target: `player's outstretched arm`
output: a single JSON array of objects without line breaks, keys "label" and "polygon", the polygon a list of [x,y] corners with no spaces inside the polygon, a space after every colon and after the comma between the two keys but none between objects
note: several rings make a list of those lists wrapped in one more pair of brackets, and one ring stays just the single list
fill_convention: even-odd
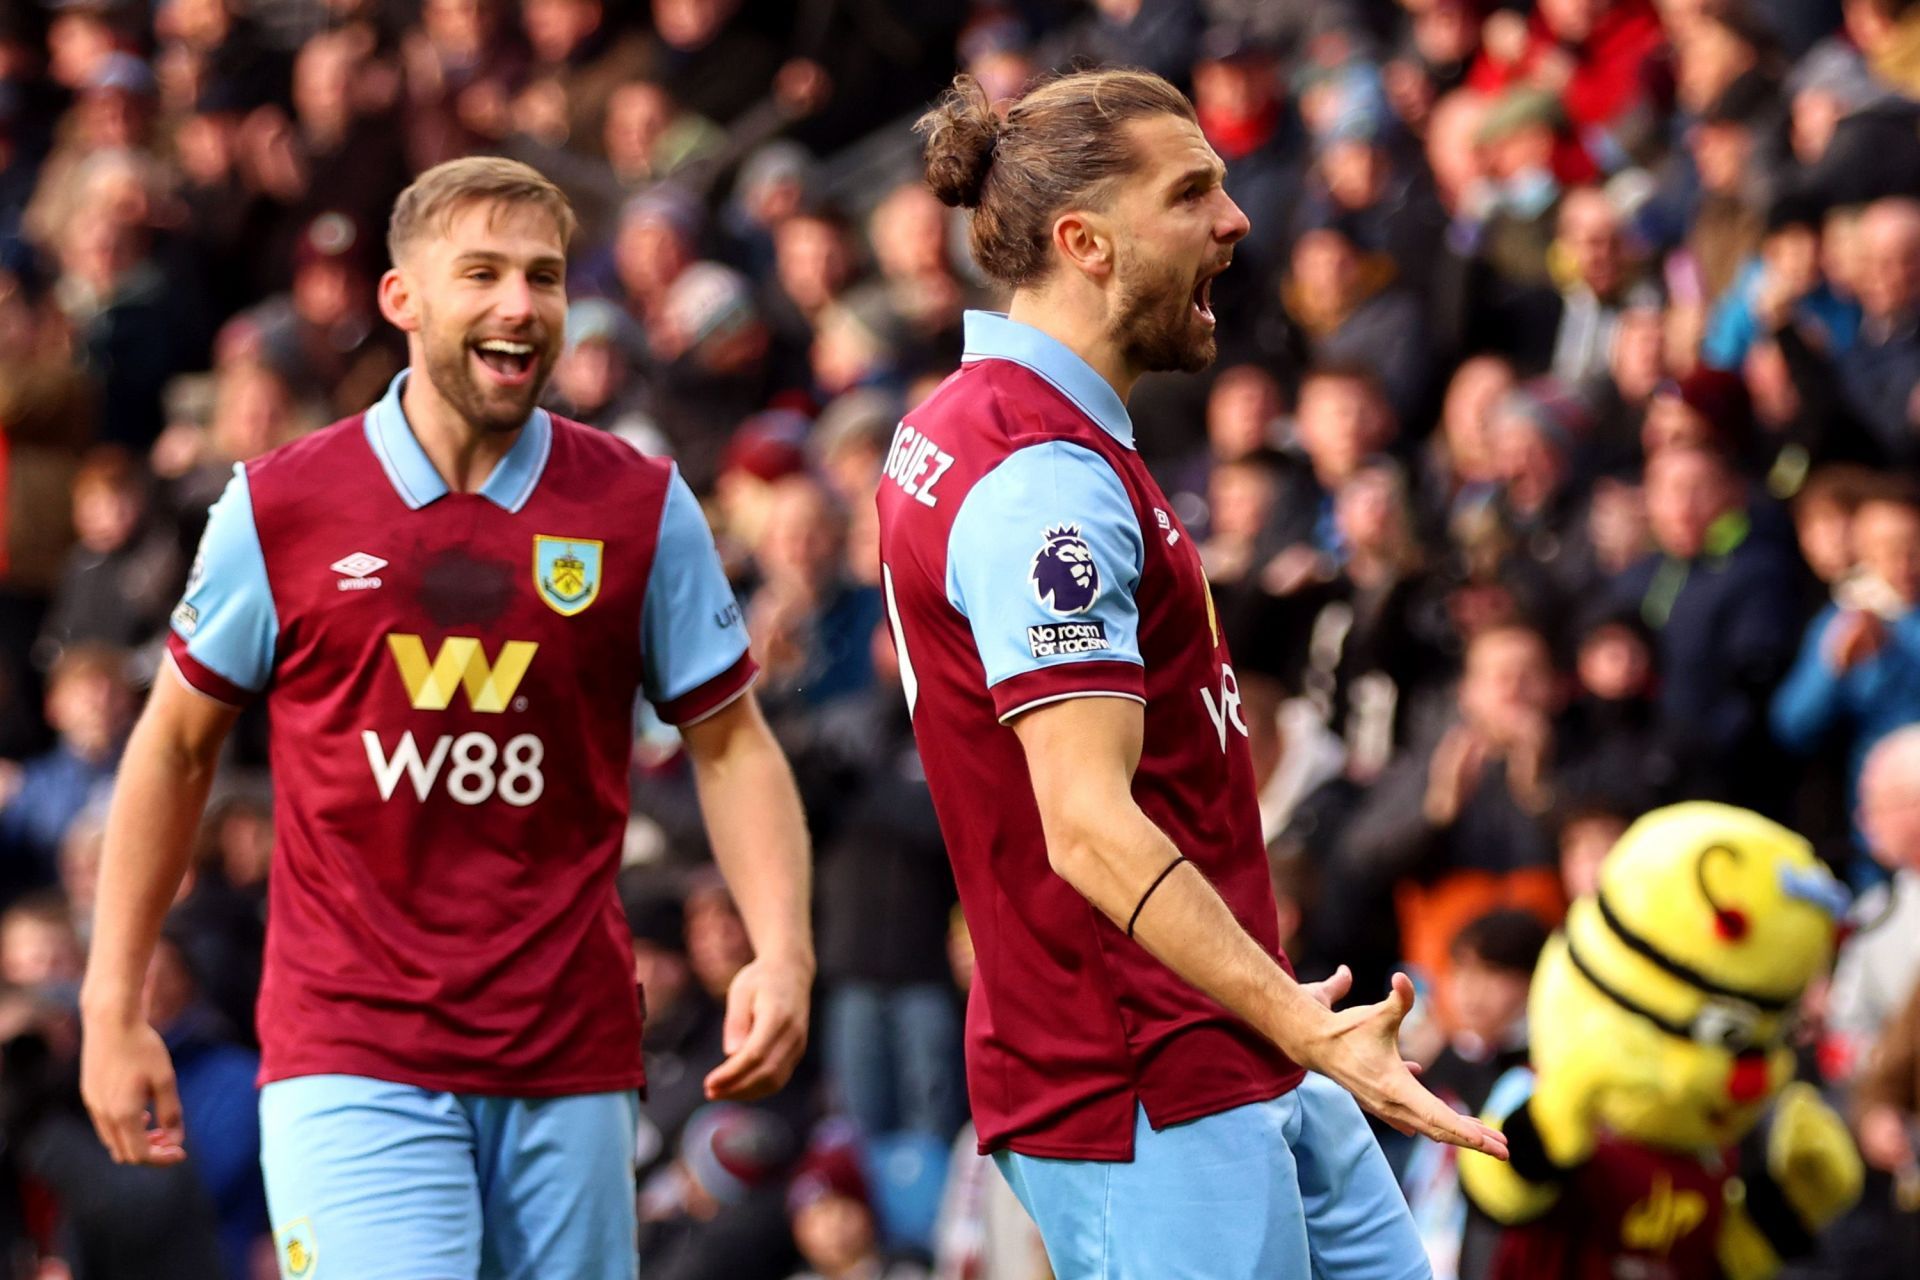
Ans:
[{"label": "player's outstretched arm", "polygon": [[184,1134],[172,1063],[158,1034],[147,1022],[143,993],[146,974],[164,917],[180,887],[223,743],[238,711],[188,688],[166,663],[124,752],[108,814],[89,961],[81,993],[82,1034],[81,1093],[103,1144],[118,1163],[172,1164],[184,1160]]},{"label": "player's outstretched arm", "polygon": [[724,1032],[725,1061],[704,1081],[709,1098],[749,1100],[774,1092],[785,1084],[806,1048],[810,992],[815,966],[810,920],[811,900],[810,854],[804,816],[790,769],[750,691],[707,719],[681,729],[694,769],[701,807],[715,858],[741,912],[756,955],[729,987]]},{"label": "player's outstretched arm", "polygon": [[1011,725],[1022,742],[1053,869],[1096,907],[1169,968],[1269,1038],[1295,1061],[1338,1082],[1362,1105],[1395,1128],[1505,1158],[1505,1141],[1498,1132],[1447,1107],[1420,1085],[1398,1051],[1398,1027],[1413,1003],[1411,983],[1397,974],[1392,994],[1379,1004],[1344,1010],[1332,1009],[1351,983],[1344,968],[1326,983],[1302,987],[1244,929],[1208,881],[1180,852],[1135,803],[1130,786],[1142,749],[1144,710],[1131,699],[1091,696],[1051,703],[1020,715]]}]

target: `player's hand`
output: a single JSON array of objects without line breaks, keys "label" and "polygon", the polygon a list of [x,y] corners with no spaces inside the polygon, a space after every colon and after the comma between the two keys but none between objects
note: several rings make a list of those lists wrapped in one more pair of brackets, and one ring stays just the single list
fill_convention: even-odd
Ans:
[{"label": "player's hand", "polygon": [[[1422,1086],[1399,1053],[1399,1027],[1415,1002],[1412,981],[1403,973],[1394,974],[1391,994],[1380,1003],[1334,1012],[1297,1056],[1302,1065],[1325,1075],[1351,1092],[1361,1107],[1404,1134],[1418,1134],[1440,1142],[1474,1149],[1503,1160],[1507,1157],[1506,1139],[1500,1132],[1450,1108]],[[1343,966],[1332,978],[1306,988],[1311,997],[1329,1008],[1350,989],[1351,977]]]},{"label": "player's hand", "polygon": [[160,1035],[142,1018],[128,1023],[97,1018],[84,1025],[81,1058],[81,1093],[99,1137],[117,1164],[175,1165],[185,1160],[183,1120],[173,1065]]},{"label": "player's hand", "polygon": [[766,1096],[785,1086],[806,1047],[809,1016],[809,978],[799,965],[779,965],[759,958],[743,968],[729,985],[723,1036],[726,1059],[705,1078],[705,1093],[710,1100],[752,1101]]}]

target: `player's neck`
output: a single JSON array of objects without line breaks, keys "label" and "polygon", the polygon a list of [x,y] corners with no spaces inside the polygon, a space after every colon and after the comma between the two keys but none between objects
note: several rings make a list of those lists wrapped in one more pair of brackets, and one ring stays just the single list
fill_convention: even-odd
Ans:
[{"label": "player's neck", "polygon": [[519,437],[520,431],[487,431],[475,425],[442,396],[425,373],[417,367],[402,391],[401,404],[406,420],[421,448],[452,493],[478,492]]},{"label": "player's neck", "polygon": [[1009,305],[1008,319],[1039,329],[1069,348],[1110,384],[1124,405],[1139,374],[1124,358],[1107,322],[1105,314],[1056,296],[1054,292],[1016,290]]}]

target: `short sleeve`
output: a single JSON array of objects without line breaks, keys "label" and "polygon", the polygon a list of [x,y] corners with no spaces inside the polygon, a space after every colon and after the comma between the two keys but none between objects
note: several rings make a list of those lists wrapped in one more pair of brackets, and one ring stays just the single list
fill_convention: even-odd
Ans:
[{"label": "short sleeve", "polygon": [[1082,696],[1123,696],[1145,703],[1136,596],[1146,551],[1135,509],[1117,474],[1103,456],[1081,445],[1052,440],[1014,452],[969,491],[950,531],[947,576],[948,599],[968,619],[1001,722],[1041,704]]},{"label": "short sleeve", "polygon": [[665,722],[679,726],[708,717],[744,692],[758,671],[750,656],[743,617],[723,570],[712,535],[692,493],[676,468],[662,513],[658,542],[642,606],[643,691]]},{"label": "short sleeve", "polygon": [[278,621],[243,464],[237,466],[222,495],[212,507],[183,597],[172,613],[168,646],[178,672],[192,688],[215,699],[241,706],[265,688],[272,674],[278,630]]}]

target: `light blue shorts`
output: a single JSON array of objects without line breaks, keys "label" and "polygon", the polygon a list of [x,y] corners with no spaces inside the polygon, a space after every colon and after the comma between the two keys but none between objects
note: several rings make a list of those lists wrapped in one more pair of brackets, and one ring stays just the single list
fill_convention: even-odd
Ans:
[{"label": "light blue shorts", "polygon": [[1138,1111],[1133,1162],[1049,1159],[999,1151],[994,1159],[1040,1228],[1057,1280],[1430,1280],[1432,1273],[1406,1204],[1360,1109],[1346,1090],[1311,1072],[1300,1087],[1279,1099],[1251,1104],[1155,1132]]},{"label": "light blue shorts", "polygon": [[452,1094],[357,1076],[323,1075],[276,1081],[261,1091],[262,1163],[282,1280],[633,1280],[637,1273],[634,1156],[639,1101],[633,1090],[535,1100]]}]

